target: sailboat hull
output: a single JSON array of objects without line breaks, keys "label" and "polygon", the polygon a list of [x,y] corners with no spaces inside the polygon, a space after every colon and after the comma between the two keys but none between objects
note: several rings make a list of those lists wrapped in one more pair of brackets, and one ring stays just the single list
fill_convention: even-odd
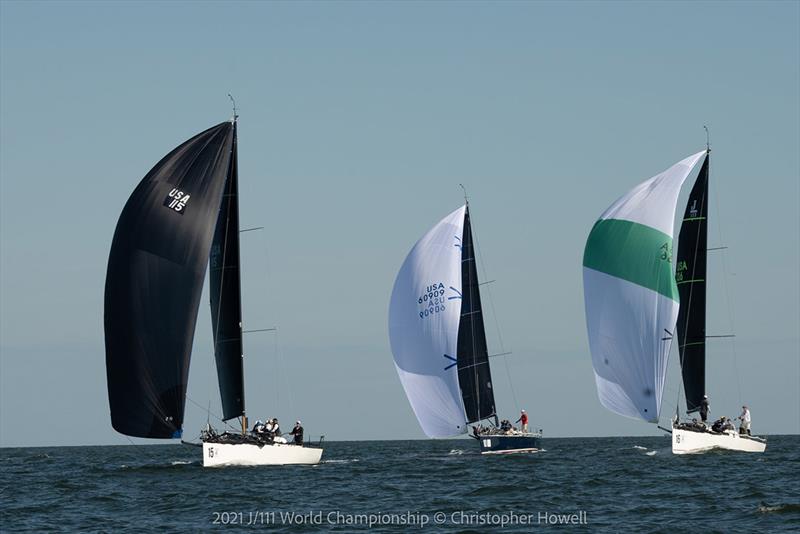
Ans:
[{"label": "sailboat hull", "polygon": [[239,466],[280,465],[315,465],[319,463],[323,452],[322,448],[307,447],[290,444],[274,443],[276,444],[259,445],[248,443],[213,443],[203,442],[203,467]]},{"label": "sailboat hull", "polygon": [[731,450],[735,451],[763,453],[766,448],[766,440],[757,437],[742,435],[735,431],[731,431],[724,433],[714,433],[706,431],[694,431],[672,427],[672,453],[677,454],[686,454],[701,453],[716,449]]},{"label": "sailboat hull", "polygon": [[502,454],[539,452],[541,449],[541,434],[511,434],[507,435],[503,434],[496,434],[494,435],[482,435],[478,438],[481,454]]}]

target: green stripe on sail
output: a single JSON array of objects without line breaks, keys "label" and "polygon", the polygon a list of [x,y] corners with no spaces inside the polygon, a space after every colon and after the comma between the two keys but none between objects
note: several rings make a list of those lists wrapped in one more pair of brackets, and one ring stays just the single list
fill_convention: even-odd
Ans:
[{"label": "green stripe on sail", "polygon": [[679,298],[672,266],[672,237],[646,225],[624,220],[608,219],[597,221],[589,235],[584,254],[583,266],[625,280],[650,289],[678,302]]}]

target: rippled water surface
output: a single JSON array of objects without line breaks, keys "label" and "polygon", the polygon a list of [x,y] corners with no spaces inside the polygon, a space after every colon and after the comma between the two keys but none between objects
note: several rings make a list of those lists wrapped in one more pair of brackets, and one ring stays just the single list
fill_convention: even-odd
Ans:
[{"label": "rippled water surface", "polygon": [[[502,531],[523,532],[546,529],[566,531],[731,532],[800,531],[800,436],[771,436],[765,455],[716,452],[691,456],[672,456],[668,438],[602,438],[544,439],[545,451],[533,455],[481,456],[472,440],[352,442],[327,443],[321,466],[225,468],[203,469],[199,449],[182,445],[32,448],[0,448],[0,525],[3,531],[228,531],[272,530],[302,532],[341,531],[406,532],[419,529],[452,532],[485,532],[511,521]],[[560,519],[574,522],[566,527],[547,524]]]}]

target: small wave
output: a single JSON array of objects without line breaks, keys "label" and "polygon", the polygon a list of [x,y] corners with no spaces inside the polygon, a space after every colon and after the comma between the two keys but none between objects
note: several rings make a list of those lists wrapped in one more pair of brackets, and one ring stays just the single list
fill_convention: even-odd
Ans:
[{"label": "small wave", "polygon": [[453,455],[460,455],[464,454],[464,451],[460,449],[451,449],[448,454]]},{"label": "small wave", "polygon": [[171,462],[171,465],[190,465],[196,463],[193,461],[185,461],[177,460]]},{"label": "small wave", "polygon": [[652,456],[656,455],[658,451],[654,450],[644,453],[648,456]]},{"label": "small wave", "polygon": [[761,505],[759,506],[757,511],[760,513],[777,513],[796,512],[800,511],[800,504],[788,504],[770,505],[762,501]]},{"label": "small wave", "polygon": [[340,459],[328,460],[324,460],[320,463],[331,464],[343,464],[350,463],[359,462],[359,458],[354,458],[356,459]]},{"label": "small wave", "polygon": [[639,446],[640,445],[635,445],[631,448],[639,450],[647,450],[647,447]]}]

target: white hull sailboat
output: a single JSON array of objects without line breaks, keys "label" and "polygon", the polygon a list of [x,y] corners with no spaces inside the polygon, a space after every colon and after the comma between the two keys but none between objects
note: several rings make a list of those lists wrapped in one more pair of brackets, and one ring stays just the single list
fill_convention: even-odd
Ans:
[{"label": "white hull sailboat", "polygon": [[677,454],[686,454],[701,453],[713,450],[725,450],[762,453],[766,450],[766,439],[742,434],[735,430],[729,430],[719,433],[686,429],[673,426],[672,433],[672,453]]},{"label": "white hull sailboat", "polygon": [[[734,337],[731,335],[708,335],[706,331],[707,284],[709,277],[707,266],[708,245],[710,149],[707,148],[705,158],[689,195],[679,233],[675,272],[675,277],[680,299],[680,307],[675,332],[677,336],[681,371],[687,415],[699,412],[706,392],[706,343],[709,338]],[[681,423],[678,410],[672,424],[672,449],[674,454],[698,453],[716,449],[752,452],[765,452],[766,440],[735,430],[732,426],[716,432],[714,425],[710,428],[700,421]]]},{"label": "white hull sailboat", "polygon": [[[698,412],[705,388],[705,344],[708,337],[705,330],[706,228],[709,148],[679,162],[660,174],[642,183],[621,197],[604,212],[591,231],[586,245],[583,262],[584,289],[587,329],[599,400],[606,408],[617,414],[658,424],[669,355],[673,338],[678,337],[683,383],[686,391],[687,413]],[[701,424],[679,422],[677,416],[672,428],[673,452],[679,454],[705,451],[715,448],[760,452],[766,448],[765,440],[751,436],[711,431]],[[676,270],[672,264],[673,229],[678,196],[685,180],[701,162],[701,169],[689,199],[681,228]]]},{"label": "white hull sailboat", "polygon": [[109,258],[105,292],[106,364],[112,427],[124,435],[146,438],[178,439],[182,437],[190,357],[204,278],[208,266],[214,349],[224,422],[238,417],[242,432],[217,434],[209,429],[203,433],[203,466],[317,464],[323,449],[285,443],[281,436],[248,434],[245,411],[240,272],[237,145],[237,116],[233,120],[216,125],[182,143],[151,169],[130,197],[118,221]]},{"label": "white hull sailboat", "polygon": [[247,443],[223,443],[203,442],[203,467],[240,466],[288,465],[317,465],[320,461],[324,449],[285,443],[276,443],[264,445],[259,445]]}]

